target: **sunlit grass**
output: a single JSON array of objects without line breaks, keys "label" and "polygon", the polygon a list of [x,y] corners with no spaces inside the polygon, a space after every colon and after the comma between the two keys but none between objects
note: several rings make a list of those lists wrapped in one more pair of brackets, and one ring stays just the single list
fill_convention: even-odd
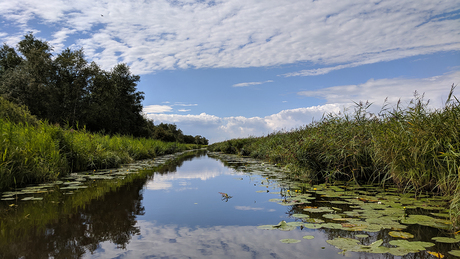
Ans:
[{"label": "sunlit grass", "polygon": [[201,145],[172,143],[166,143],[158,140],[116,135],[112,136],[87,132],[84,128],[75,130],[71,128],[66,129],[37,120],[29,114],[25,108],[12,105],[0,98],[0,190],[15,188],[31,183],[42,182],[56,179],[71,172],[90,169],[113,168],[125,163],[129,163],[139,159],[152,158],[159,155],[169,154],[190,149],[200,148]]}]

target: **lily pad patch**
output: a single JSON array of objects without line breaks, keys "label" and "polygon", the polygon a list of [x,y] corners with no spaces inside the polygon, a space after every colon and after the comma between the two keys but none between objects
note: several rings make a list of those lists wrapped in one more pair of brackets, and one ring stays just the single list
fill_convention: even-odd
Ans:
[{"label": "lily pad patch", "polygon": [[281,239],[280,242],[288,244],[294,243],[298,243],[302,241],[301,240],[293,239]]}]

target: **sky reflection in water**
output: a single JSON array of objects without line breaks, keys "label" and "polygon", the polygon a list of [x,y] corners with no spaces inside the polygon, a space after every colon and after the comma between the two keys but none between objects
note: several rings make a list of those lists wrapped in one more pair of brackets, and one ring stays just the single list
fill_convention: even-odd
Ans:
[{"label": "sky reflection in water", "polygon": [[[241,173],[225,166],[216,160],[203,156],[186,162],[174,172],[164,174],[156,173],[152,181],[148,182],[144,187],[142,204],[146,214],[138,216],[136,226],[140,228],[140,235],[133,236],[126,249],[119,249],[109,241],[101,243],[99,248],[92,254],[86,254],[86,258],[149,258],[153,257],[172,258],[297,258],[343,258],[337,254],[338,250],[329,246],[325,242],[324,233],[306,229],[302,230],[298,229],[291,231],[265,230],[257,229],[256,226],[266,224],[275,224],[287,218],[286,207],[267,201],[272,198],[279,198],[279,194],[269,193],[277,190],[261,193],[255,191],[268,189],[258,185],[262,179],[260,176]],[[295,238],[303,241],[296,244],[283,244],[279,240],[285,238]],[[315,240],[301,240],[304,235],[315,235]],[[227,193],[233,197],[225,201],[219,192]]]}]

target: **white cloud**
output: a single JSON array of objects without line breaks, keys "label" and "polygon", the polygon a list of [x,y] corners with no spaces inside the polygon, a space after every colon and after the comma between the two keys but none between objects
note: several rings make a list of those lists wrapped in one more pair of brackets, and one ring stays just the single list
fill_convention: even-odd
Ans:
[{"label": "white cloud", "polygon": [[216,116],[203,113],[199,115],[158,114],[149,114],[148,117],[152,119],[157,123],[173,123],[183,130],[184,134],[191,135],[201,135],[209,139],[211,143],[233,138],[264,135],[279,130],[288,130],[311,123],[314,118],[318,120],[324,113],[337,112],[341,109],[339,105],[333,104],[326,104],[317,106],[287,110],[282,111],[276,114],[264,117],[254,117],[248,118],[241,116],[220,118]]},{"label": "white cloud", "polygon": [[148,105],[143,108],[144,113],[148,114],[155,113],[159,113],[168,112],[172,111],[172,107],[167,105]]},{"label": "white cloud", "polygon": [[180,109],[177,111],[182,112],[187,112],[192,110],[189,109]]},{"label": "white cloud", "polygon": [[388,97],[388,103],[395,104],[399,99],[404,105],[414,98],[414,92],[416,91],[420,94],[424,94],[426,100],[430,100],[431,107],[436,108],[442,107],[446,100],[452,85],[460,82],[460,71],[456,71],[444,75],[427,78],[415,79],[398,78],[390,79],[381,79],[377,80],[371,79],[362,84],[337,86],[325,88],[313,91],[302,91],[297,94],[310,97],[318,97],[326,99],[327,103],[331,103],[344,105],[359,101],[368,101],[376,105],[377,110],[384,104],[384,100]]},{"label": "white cloud", "polygon": [[226,139],[265,135],[280,130],[289,130],[307,125],[314,120],[319,120],[324,114],[341,112],[347,107],[353,105],[353,101],[368,101],[374,103],[370,112],[379,112],[387,96],[390,103],[395,103],[400,99],[405,105],[413,98],[414,90],[421,94],[425,93],[425,100],[430,99],[431,106],[435,108],[441,108],[446,99],[452,84],[460,81],[460,70],[443,75],[429,78],[415,79],[396,78],[390,79],[369,80],[363,84],[336,86],[313,91],[302,91],[297,94],[304,96],[326,99],[326,104],[322,105],[286,110],[264,117],[253,117],[249,118],[241,116],[222,118],[204,113],[197,115],[159,114],[152,114],[148,115],[156,122],[174,123],[187,135],[201,135],[209,139],[210,143],[222,141]]},{"label": "white cloud", "polygon": [[173,105],[176,106],[184,106],[185,107],[196,106],[199,104],[190,104],[177,102]]},{"label": "white cloud", "polygon": [[273,82],[273,80],[266,80],[268,81],[258,82],[250,82],[240,83],[232,85],[234,87],[244,87],[254,85],[259,85],[261,84]]},{"label": "white cloud", "polygon": [[315,239],[310,240],[296,244],[283,244],[278,240],[286,238],[295,238],[301,240],[303,236],[312,232],[298,230],[286,231],[271,231],[259,229],[255,226],[214,226],[210,227],[188,226],[169,224],[160,224],[143,220],[138,220],[136,225],[140,230],[140,234],[132,238],[124,249],[119,249],[116,244],[110,241],[101,242],[98,249],[92,253],[85,253],[82,258],[147,258],[151,257],[168,258],[284,258],[299,258],[299,254],[303,254],[308,251],[306,258],[344,258],[338,254],[336,249],[327,245],[325,249],[317,249],[324,246],[327,235],[320,231],[314,231]]},{"label": "white cloud", "polygon": [[183,68],[274,66],[302,62],[309,62],[326,66],[322,68],[289,73],[285,75],[315,75],[346,67],[398,59],[406,57],[443,51],[460,50],[458,18],[446,14],[459,9],[457,1],[431,0],[396,0],[374,1],[363,0],[323,1],[275,1],[239,0],[215,1],[213,5],[205,1],[128,1],[116,0],[108,2],[83,0],[79,1],[50,0],[46,1],[17,0],[0,2],[0,16],[17,27],[17,35],[1,36],[1,40],[9,43],[11,39],[30,30],[32,20],[48,25],[54,36],[53,43],[60,48],[70,33],[80,35],[75,45],[84,47],[86,54],[105,69],[111,68],[116,62],[127,62],[135,74],[148,73],[157,70]]}]

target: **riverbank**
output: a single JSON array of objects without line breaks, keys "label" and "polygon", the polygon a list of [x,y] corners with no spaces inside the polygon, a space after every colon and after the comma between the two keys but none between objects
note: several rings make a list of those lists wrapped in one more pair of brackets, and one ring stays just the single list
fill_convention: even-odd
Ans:
[{"label": "riverbank", "polygon": [[117,135],[112,136],[88,132],[84,129],[63,128],[57,125],[51,125],[46,122],[38,120],[23,107],[18,107],[0,98],[0,191],[21,187],[27,184],[51,181],[67,175],[74,172],[118,167],[122,164],[130,163],[134,161],[182,151],[201,148],[203,145],[187,144],[172,142],[163,142],[159,140]]},{"label": "riverbank", "polygon": [[354,181],[360,183],[388,183],[395,184],[401,192],[412,192],[419,193],[430,191],[452,197],[450,208],[451,221],[458,225],[460,218],[460,187],[459,183],[460,165],[460,102],[453,94],[453,86],[444,108],[437,110],[430,110],[422,97],[418,96],[406,107],[398,106],[391,110],[385,108],[377,115],[367,112],[370,104],[358,103],[353,114],[337,115],[327,114],[319,121],[289,132],[276,132],[263,137],[252,137],[241,139],[235,139],[210,145],[208,150],[244,155],[289,167],[293,177],[314,182],[333,182],[337,180]]}]

